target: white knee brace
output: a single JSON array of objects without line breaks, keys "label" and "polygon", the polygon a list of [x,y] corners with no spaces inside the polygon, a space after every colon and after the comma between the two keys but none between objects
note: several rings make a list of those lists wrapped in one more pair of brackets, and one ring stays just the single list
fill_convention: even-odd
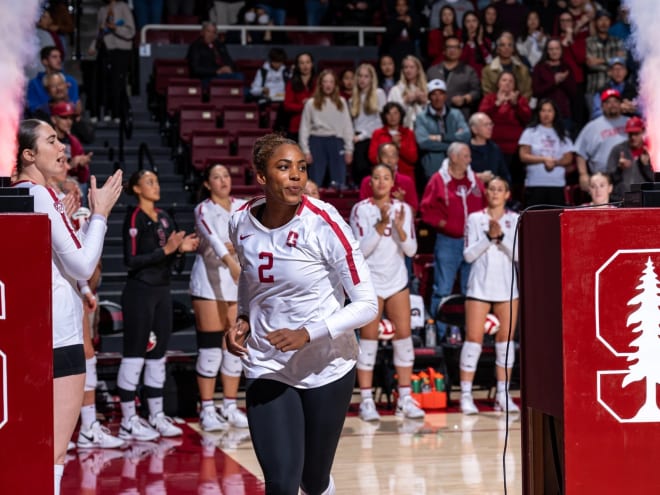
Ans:
[{"label": "white knee brace", "polygon": [[135,391],[137,387],[145,360],[144,358],[123,358],[118,371],[117,384],[119,388],[129,391]]},{"label": "white knee brace", "polygon": [[460,357],[460,370],[468,372],[476,372],[477,365],[482,349],[482,345],[478,343],[469,341],[465,341],[462,347]]},{"label": "white knee brace", "polygon": [[495,362],[496,366],[503,368],[512,368],[514,364],[515,360],[515,344],[513,341],[509,343],[508,356],[507,353],[507,342],[495,342]]},{"label": "white knee brace", "polygon": [[164,385],[166,376],[165,367],[165,357],[156,360],[150,359],[146,359],[145,362],[144,385],[149,387],[158,389],[162,389]]},{"label": "white knee brace", "polygon": [[393,351],[393,363],[395,367],[399,367],[408,368],[413,366],[415,358],[412,337],[410,336],[403,339],[392,341]]},{"label": "white knee brace", "polygon": [[359,344],[360,351],[358,355],[357,364],[357,369],[367,371],[372,371],[375,366],[378,344],[378,340],[370,340],[360,339]]},{"label": "white knee brace", "polygon": [[85,378],[84,391],[86,392],[95,390],[98,383],[96,366],[97,360],[95,355],[91,358],[87,359],[85,364],[86,368],[86,374]]},{"label": "white knee brace", "polygon": [[221,348],[218,347],[214,348],[199,348],[196,364],[196,372],[201,376],[207,378],[215,378],[217,375],[223,360],[223,353]]},{"label": "white knee brace", "polygon": [[222,350],[222,359],[221,374],[230,377],[240,377],[243,369],[241,358],[232,354],[227,350]]}]

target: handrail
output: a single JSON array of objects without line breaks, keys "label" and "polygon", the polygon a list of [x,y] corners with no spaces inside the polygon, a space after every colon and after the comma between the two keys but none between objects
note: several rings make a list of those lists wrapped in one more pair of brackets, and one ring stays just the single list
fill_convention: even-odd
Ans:
[{"label": "handrail", "polygon": [[[296,32],[342,33],[358,33],[358,47],[364,47],[364,33],[385,33],[385,27],[363,27],[341,26],[288,26],[236,25],[216,25],[218,31],[239,31],[241,34],[241,45],[247,45],[247,31]],[[140,33],[140,45],[146,44],[146,35],[148,31],[172,30],[185,31],[201,31],[201,25],[163,24],[149,24],[142,27]]]},{"label": "handrail", "polygon": [[147,143],[143,141],[140,143],[138,151],[138,170],[143,170],[144,166],[144,159],[146,155],[146,157],[151,170],[152,171],[157,174],[158,172],[158,168],[155,164],[154,160],[149,147]]}]

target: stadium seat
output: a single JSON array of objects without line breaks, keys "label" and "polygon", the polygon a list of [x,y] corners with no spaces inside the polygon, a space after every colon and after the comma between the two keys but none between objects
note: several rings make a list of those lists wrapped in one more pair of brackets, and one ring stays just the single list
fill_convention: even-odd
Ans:
[{"label": "stadium seat", "polygon": [[232,80],[214,80],[210,82],[209,95],[209,102],[218,108],[222,108],[226,106],[236,105],[240,105],[244,103],[244,87],[242,81]]},{"label": "stadium seat", "polygon": [[260,125],[260,113],[257,104],[245,104],[233,105],[226,105],[222,108],[223,120],[223,127],[233,132],[239,128],[258,129]]},{"label": "stadium seat", "polygon": [[166,105],[167,111],[170,116],[174,116],[179,113],[182,106],[193,105],[198,105],[202,103],[202,93],[201,82],[198,80],[187,80],[189,83],[177,84],[172,84],[172,80],[167,87],[167,101]]},{"label": "stadium seat", "polygon": [[259,185],[238,185],[236,186],[232,186],[232,196],[241,198],[250,199],[256,196],[263,196],[263,188]]},{"label": "stadium seat", "polygon": [[242,128],[234,130],[234,134],[236,137],[236,152],[237,156],[245,158],[251,162],[252,151],[255,141],[260,137],[270,132],[271,131],[266,129]]},{"label": "stadium seat", "polygon": [[219,156],[229,156],[232,151],[234,140],[234,136],[224,129],[201,130],[194,129],[191,138],[191,159],[193,167],[197,170],[203,170],[207,159]]},{"label": "stadium seat", "polygon": [[217,155],[206,158],[201,169],[204,170],[209,166],[217,164],[221,164],[227,168],[232,179],[232,191],[235,186],[246,186],[250,184],[252,175],[250,166],[248,160],[239,157],[225,156]]},{"label": "stadium seat", "polygon": [[179,136],[182,142],[189,144],[191,141],[193,131],[208,130],[213,130],[217,129],[218,113],[212,105],[208,104],[199,104],[195,105],[188,105],[180,107],[179,124]]},{"label": "stadium seat", "polygon": [[171,78],[188,78],[189,74],[189,68],[186,59],[155,59],[153,69],[156,93],[165,96]]},{"label": "stadium seat", "polygon": [[340,190],[333,188],[321,188],[319,191],[322,200],[332,204],[338,211],[346,221],[348,221],[353,205],[359,201],[359,191],[347,189],[345,190]]},{"label": "stadium seat", "polygon": [[244,75],[244,79],[248,85],[251,85],[255,77],[258,70],[263,66],[264,60],[262,59],[242,59],[235,61],[236,70]]}]

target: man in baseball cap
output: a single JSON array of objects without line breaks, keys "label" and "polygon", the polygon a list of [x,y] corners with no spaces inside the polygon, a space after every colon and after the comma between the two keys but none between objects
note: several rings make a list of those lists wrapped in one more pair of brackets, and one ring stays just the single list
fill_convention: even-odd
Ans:
[{"label": "man in baseball cap", "polygon": [[608,159],[607,172],[611,175],[614,188],[612,195],[613,200],[623,200],[624,193],[630,191],[631,184],[653,181],[653,172],[649,155],[644,139],[645,123],[639,116],[633,116],[626,121],[625,130],[628,136],[627,140],[613,147]]},{"label": "man in baseball cap", "polygon": [[618,91],[620,95],[621,105],[621,113],[628,116],[634,115],[639,112],[636,102],[638,94],[636,85],[632,82],[628,80],[628,70],[625,58],[621,57],[612,57],[607,61],[608,65],[608,69],[607,73],[609,78],[604,86],[600,88],[599,92],[593,96],[591,119],[598,117],[602,114],[601,100],[601,96],[604,91],[608,89],[614,89]]},{"label": "man in baseball cap", "polygon": [[427,85],[429,100],[426,108],[419,113],[416,119],[414,127],[415,136],[421,155],[421,162],[427,181],[439,168],[446,156],[446,152],[450,144],[455,141],[469,142],[470,136],[469,128],[461,111],[446,105],[447,91],[445,82],[440,79],[433,79]]}]

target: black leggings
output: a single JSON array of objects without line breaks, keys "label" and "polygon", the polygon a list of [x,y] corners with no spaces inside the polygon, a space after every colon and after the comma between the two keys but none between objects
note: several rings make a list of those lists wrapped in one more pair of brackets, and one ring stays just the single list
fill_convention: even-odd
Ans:
[{"label": "black leggings", "polygon": [[318,495],[328,488],[332,465],[355,383],[355,368],[343,377],[329,384],[314,389],[298,389],[277,381],[265,379],[257,379],[249,383],[246,393],[247,413],[252,441],[256,454],[264,475],[267,495],[297,495],[300,487],[309,495]]},{"label": "black leggings", "polygon": [[[159,359],[163,357],[167,349],[172,329],[172,301],[170,291],[170,286],[152,286],[137,280],[128,280],[122,295],[122,307],[124,328],[123,345],[123,357],[146,357],[150,359]],[[157,340],[156,346],[147,354],[146,350],[151,330],[155,333]]]}]

